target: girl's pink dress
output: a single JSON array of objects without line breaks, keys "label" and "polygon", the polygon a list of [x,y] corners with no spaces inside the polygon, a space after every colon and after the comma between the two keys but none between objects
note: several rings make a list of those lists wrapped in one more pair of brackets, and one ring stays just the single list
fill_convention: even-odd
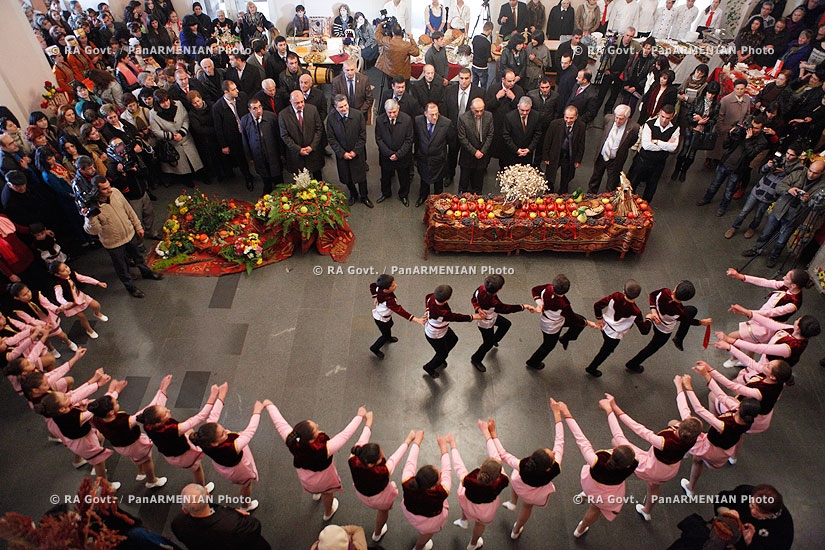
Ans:
[{"label": "girl's pink dress", "polygon": [[[443,528],[446,523],[449,512],[449,502],[445,498],[441,513],[433,517],[429,517],[413,514],[407,509],[402,500],[402,511],[404,516],[413,527],[421,534],[433,534],[438,532]],[[410,447],[408,458],[402,473],[402,482],[415,476],[417,468],[419,450],[419,446],[414,443]],[[448,493],[450,489],[452,472],[449,453],[444,453],[441,457],[441,484]]]},{"label": "girl's pink dress", "polygon": [[[57,301],[61,306],[71,302],[75,304],[71,307],[63,311],[67,317],[73,316],[77,313],[86,310],[93,299],[85,294],[75,285],[73,280],[69,279],[68,283],[71,289],[71,296],[64,296],[63,287],[58,284],[54,286],[55,297]],[[98,285],[99,281],[91,277],[75,272],[78,281],[87,284]]]},{"label": "girl's pink dress", "polygon": [[[356,495],[360,501],[370,508],[376,510],[383,511],[392,509],[395,499],[399,493],[399,489],[394,481],[390,480],[385,488],[378,494],[371,496],[367,496],[360,493],[356,490]],[[409,447],[406,443],[402,443],[390,457],[386,461],[386,466],[391,476],[400,460]],[[371,429],[365,426],[359,439],[356,444],[356,446],[364,445],[369,442],[371,435]]]},{"label": "girl's pink dress", "polygon": [[[251,481],[258,481],[258,471],[251,450],[248,446],[258,427],[260,418],[260,414],[253,414],[245,430],[239,433],[237,438],[234,443],[236,451],[243,453],[241,460],[237,465],[229,467],[218,464],[213,459],[213,466],[223,478],[234,484],[243,485]],[[218,401],[207,419],[207,422],[217,422],[222,411],[223,405],[223,401]]]}]

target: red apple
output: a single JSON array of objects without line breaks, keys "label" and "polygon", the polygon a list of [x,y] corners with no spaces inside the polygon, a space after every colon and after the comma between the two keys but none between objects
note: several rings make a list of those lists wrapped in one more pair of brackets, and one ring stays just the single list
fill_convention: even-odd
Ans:
[{"label": "red apple", "polygon": [[461,217],[468,217],[469,215],[469,211],[466,209],[462,210],[461,211]]},{"label": "red apple", "polygon": [[639,204],[639,209],[643,211],[649,210],[649,204],[645,201],[641,201]]},{"label": "red apple", "polygon": [[633,212],[629,212],[626,217],[629,219],[635,219],[636,217],[636,216]]},{"label": "red apple", "polygon": [[612,212],[614,209],[612,203],[608,203],[604,205],[604,211],[607,212]]},{"label": "red apple", "polygon": [[468,206],[466,202],[465,200],[465,202],[461,202],[459,205],[459,210],[463,211],[461,212],[465,212],[468,210]]},{"label": "red apple", "polygon": [[524,219],[528,217],[528,212],[523,210],[518,213],[519,218]]},{"label": "red apple", "polygon": [[475,202],[470,202],[468,206],[468,210],[471,212],[476,211],[477,206]]},{"label": "red apple", "polygon": [[533,203],[529,204],[529,209],[531,212],[535,212],[538,210],[538,206],[536,203]]}]

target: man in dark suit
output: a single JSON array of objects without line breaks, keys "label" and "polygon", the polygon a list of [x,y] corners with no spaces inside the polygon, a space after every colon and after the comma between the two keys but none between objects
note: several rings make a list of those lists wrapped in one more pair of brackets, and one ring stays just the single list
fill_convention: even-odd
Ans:
[{"label": "man in dark suit", "polygon": [[519,99],[517,110],[507,114],[502,133],[506,148],[501,161],[503,167],[518,164],[533,165],[534,152],[538,146],[541,135],[541,126],[540,115],[532,110],[532,100],[527,96],[523,96]]},{"label": "man in dark suit", "polygon": [[332,90],[333,96],[338,95],[346,95],[350,108],[360,110],[366,117],[373,105],[374,101],[372,91],[372,87],[366,75],[357,72],[357,67],[355,61],[351,59],[347,59],[344,63],[343,68],[343,73],[335,77],[332,82]]},{"label": "man in dark suit", "polygon": [[560,60],[562,56],[570,56],[573,64],[578,70],[583,70],[587,68],[589,60],[588,52],[588,48],[581,44],[583,32],[579,29],[574,29],[570,39],[560,44],[555,54],[554,61],[555,66],[560,66]]},{"label": "man in dark suit", "polygon": [[578,117],[578,112],[575,107],[570,106],[565,109],[563,118],[554,120],[550,125],[546,134],[542,157],[544,163],[546,167],[545,177],[549,185],[549,191],[553,193],[557,171],[561,166],[561,178],[558,192],[562,194],[568,192],[569,182],[573,179],[576,169],[580,166],[585,147],[586,126]]},{"label": "man in dark suit", "polygon": [[595,159],[593,172],[589,182],[589,193],[598,194],[602,177],[607,171],[607,191],[614,189],[620,184],[620,174],[626,162],[630,149],[638,140],[640,128],[638,124],[630,120],[631,110],[629,106],[622,104],[614,108],[614,114],[606,115],[604,119],[604,126],[597,154]]},{"label": "man in dark suit", "polygon": [[277,36],[273,45],[268,51],[269,56],[268,61],[265,67],[265,74],[267,78],[271,78],[279,83],[279,78],[281,73],[286,70],[287,57],[290,52],[286,38],[282,36]]},{"label": "man in dark suit", "polygon": [[[538,89],[532,90],[527,94],[533,102],[533,109],[539,116],[541,137],[539,139],[539,144],[543,144],[547,129],[551,121],[556,118],[556,114],[558,107],[558,95],[552,88],[552,84],[550,78],[546,76],[540,80]],[[533,166],[540,168],[541,154],[534,154]]]},{"label": "man in dark suit", "polygon": [[524,95],[523,89],[515,82],[515,73],[511,70],[507,70],[502,77],[500,82],[492,85],[486,92],[485,101],[486,108],[494,115],[494,139],[490,153],[491,157],[501,159],[506,153],[506,145],[503,138],[503,130],[507,114],[517,109],[518,99]]},{"label": "man in dark suit", "polygon": [[463,193],[468,191],[478,194],[482,193],[484,175],[490,160],[489,151],[492,145],[494,132],[493,115],[485,110],[485,105],[483,99],[475,98],[466,112],[460,116],[457,128],[457,140],[460,144],[459,163],[461,167],[459,186],[459,192]]},{"label": "man in dark suit", "polygon": [[203,98],[208,95],[206,89],[198,80],[190,78],[187,72],[183,69],[177,69],[175,72],[175,83],[168,89],[170,98],[180,101],[188,112],[192,110],[192,106],[187,96],[190,91],[198,91]]},{"label": "man in dark suit", "polygon": [[283,101],[282,97],[278,92],[276,84],[274,80],[270,78],[262,80],[262,89],[257,92],[253,97],[261,102],[263,109],[277,115],[283,108],[287,107],[287,103]]},{"label": "man in dark suit", "polygon": [[270,60],[267,51],[267,44],[265,39],[257,39],[252,42],[251,46],[252,52],[246,59],[247,65],[258,69],[262,81],[266,77],[265,66]]},{"label": "man in dark suit", "polygon": [[578,73],[578,69],[573,65],[571,56],[564,55],[559,58],[559,65],[556,78],[558,96],[556,118],[561,118],[569,96],[577,85],[576,80]]},{"label": "man in dark suit", "polygon": [[240,90],[250,97],[256,93],[261,89],[261,74],[256,67],[249,66],[241,54],[235,53],[229,53],[230,68],[226,69],[225,79],[235,82]]},{"label": "man in dark suit", "polygon": [[202,73],[198,76],[198,80],[204,89],[205,93],[202,92],[202,97],[212,103],[218,100],[222,96],[221,84],[224,79],[225,70],[216,67],[213,61],[209,58],[204,58],[199,62],[202,69]]},{"label": "man in dark suit", "polygon": [[233,165],[238,165],[245,179],[247,188],[251,190],[254,185],[254,180],[249,170],[243,147],[240,118],[244,115],[248,101],[248,96],[239,90],[235,82],[226,79],[222,84],[223,96],[214,103],[212,107],[213,122],[215,126],[217,142],[222,154],[222,160],[220,164],[222,171],[222,178],[232,177]]},{"label": "man in dark suit", "polygon": [[303,93],[306,103],[315,106],[321,117],[322,123],[325,122],[328,112],[327,102],[323,92],[318,88],[313,86],[313,82],[312,77],[308,74],[304,74],[299,77],[299,90]]},{"label": "man in dark suit", "polygon": [[435,79],[435,69],[433,65],[427,64],[422,70],[421,79],[411,82],[411,92],[416,99],[419,105],[423,106],[430,102],[436,103],[443,111],[444,86]]},{"label": "man in dark suit", "polygon": [[375,125],[375,138],[379,153],[379,164],[381,168],[381,194],[376,202],[380,203],[392,196],[392,178],[394,173],[398,174],[399,186],[398,196],[404,207],[409,207],[410,169],[413,162],[413,144],[414,140],[413,125],[413,119],[401,111],[394,99],[388,99],[383,106],[386,112],[377,117]]},{"label": "man in dark suit", "polygon": [[283,183],[282,167],[280,161],[280,131],[277,118],[274,113],[264,110],[260,100],[253,98],[248,103],[249,113],[243,116],[241,120],[241,135],[246,156],[254,165],[256,173],[260,176],[263,182],[263,194],[271,193],[275,185]]},{"label": "man in dark suit", "polygon": [[[470,110],[473,99],[484,97],[484,91],[479,87],[472,84],[472,74],[469,68],[463,68],[459,71],[457,83],[452,83],[444,89],[444,97],[443,102],[445,115],[452,123],[455,128],[457,137],[457,126],[460,116]],[[449,144],[446,187],[451,185],[455,175],[455,171],[461,147],[457,139]]]},{"label": "man in dark suit", "polygon": [[446,173],[447,145],[451,138],[452,130],[451,122],[444,117],[439,116],[438,106],[433,103],[429,103],[424,115],[416,116],[414,124],[416,144],[415,151],[415,156],[421,181],[419,197],[416,203],[416,207],[422,206],[430,192],[431,186],[434,194],[439,194],[443,192],[443,181]]},{"label": "man in dark suit", "polygon": [[289,98],[292,91],[299,89],[299,79],[302,74],[310,74],[307,70],[300,67],[298,55],[290,51],[287,55],[286,69],[280,74],[278,82],[278,87],[283,97]]},{"label": "man in dark suit", "polygon": [[416,117],[422,114],[423,107],[418,102],[412,93],[406,93],[407,84],[402,76],[398,75],[393,80],[391,89],[385,90],[382,96],[382,104],[388,99],[393,99],[399,104],[400,110],[415,120]]},{"label": "man in dark suit", "polygon": [[506,39],[511,34],[515,31],[519,32],[523,32],[529,24],[529,15],[526,3],[515,0],[508,0],[510,1],[501,5],[499,15],[497,22],[500,26],[499,34]]},{"label": "man in dark suit", "polygon": [[290,93],[290,106],[281,111],[278,118],[281,137],[287,148],[286,154],[287,168],[292,175],[306,168],[316,180],[323,180],[322,171],[324,164],[324,155],[323,150],[320,146],[323,132],[321,118],[316,108],[312,105],[306,105],[304,96],[298,89]]},{"label": "man in dark suit", "polygon": [[335,154],[340,181],[347,186],[350,194],[349,201],[350,207],[360,198],[361,202],[369,208],[375,207],[368,196],[365,150],[366,150],[366,127],[364,115],[361,111],[349,108],[348,100],[345,95],[336,95],[333,99],[334,108],[336,112],[330,113],[327,123],[327,135],[330,146]]},{"label": "man in dark suit", "polygon": [[579,119],[586,125],[593,121],[597,113],[599,107],[598,94],[596,87],[591,85],[592,77],[592,72],[585,70],[579,70],[576,81],[578,85],[575,87],[568,98],[565,106],[572,106],[576,107],[579,114]]}]

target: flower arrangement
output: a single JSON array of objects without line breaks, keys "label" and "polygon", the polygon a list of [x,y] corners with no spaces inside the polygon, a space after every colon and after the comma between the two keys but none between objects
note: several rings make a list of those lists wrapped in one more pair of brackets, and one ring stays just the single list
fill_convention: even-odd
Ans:
[{"label": "flower arrangement", "polygon": [[253,210],[255,217],[272,226],[282,226],[284,235],[294,228],[299,230],[304,240],[310,240],[313,235],[322,236],[325,228],[346,228],[345,218],[349,211],[345,194],[333,186],[311,179],[309,172],[305,170],[295,176],[295,183],[281,185],[271,194],[264,195],[255,205]]},{"label": "flower arrangement", "polygon": [[517,201],[527,201],[538,197],[544,195],[547,189],[547,183],[543,175],[535,168],[528,165],[517,164],[508,167],[497,174],[501,190],[505,197],[506,202],[511,203]]},{"label": "flower arrangement", "polygon": [[221,251],[221,255],[227,259],[246,266],[247,274],[251,274],[254,267],[263,263],[263,247],[259,235],[255,232],[240,236],[233,243],[227,246]]},{"label": "flower arrangement", "polygon": [[210,234],[214,233],[237,215],[238,211],[233,200],[227,200],[215,198],[211,199],[205,194],[198,192],[196,187],[194,194],[185,192],[176,198],[170,207],[171,215],[176,216],[181,216],[185,226],[195,232]]},{"label": "flower arrangement", "polygon": [[42,94],[43,100],[40,105],[41,109],[45,109],[50,106],[50,102],[56,101],[56,97],[58,93],[57,89],[51,81],[44,81],[44,88],[45,92],[46,93]]}]

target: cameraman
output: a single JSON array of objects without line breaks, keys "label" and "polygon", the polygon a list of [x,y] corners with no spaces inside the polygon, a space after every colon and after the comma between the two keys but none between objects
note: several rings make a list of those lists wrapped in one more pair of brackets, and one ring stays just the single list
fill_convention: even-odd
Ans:
[{"label": "cameraman", "polygon": [[817,197],[810,206],[819,210],[825,209],[825,200],[820,200],[825,193],[825,161],[818,160],[813,162],[807,170],[799,170],[786,176],[777,186],[777,193],[778,197],[769,216],[764,228],[753,248],[743,251],[742,256],[751,257],[760,254],[767,243],[777,233],[776,241],[770,252],[766,265],[769,269],[775,266],[782,251],[794,230],[801,222],[803,206],[807,206],[812,197]]},{"label": "cameraman", "polygon": [[737,183],[742,178],[745,171],[750,170],[750,164],[757,155],[768,147],[768,141],[762,131],[766,121],[764,115],[757,115],[749,125],[746,121],[735,125],[729,130],[728,135],[724,141],[723,146],[726,151],[716,169],[715,177],[706,191],[704,197],[697,202],[697,207],[709,204],[722,184],[727,181],[723,198],[716,213],[718,218],[724,215],[736,189]]},{"label": "cameraman", "polygon": [[407,42],[404,38],[404,32],[397,20],[388,30],[389,23],[394,20],[390,19],[379,23],[376,27],[375,36],[380,53],[375,65],[384,75],[384,82],[381,88],[389,88],[391,81],[397,75],[401,75],[407,82],[411,76],[411,69],[410,65],[411,57],[418,56],[420,52],[412,34],[407,34]]},{"label": "cameraman", "polygon": [[750,212],[755,210],[753,220],[743,236],[747,239],[752,237],[759,226],[765,213],[769,207],[776,199],[776,188],[780,181],[786,176],[804,168],[799,159],[799,155],[802,151],[801,145],[797,144],[789,147],[784,155],[777,151],[775,159],[771,159],[761,167],[760,172],[763,176],[751,191],[744,206],[731,226],[724,234],[726,239],[732,238]]},{"label": "cameraman", "polygon": [[[159,238],[154,231],[155,214],[147,190],[145,169],[142,169],[137,155],[129,149],[123,139],[115,136],[109,144],[106,151],[107,157],[107,177],[112,185],[120,191],[128,201],[140,219],[149,237],[155,239]],[[141,239],[139,247],[143,253],[143,243]]]}]

